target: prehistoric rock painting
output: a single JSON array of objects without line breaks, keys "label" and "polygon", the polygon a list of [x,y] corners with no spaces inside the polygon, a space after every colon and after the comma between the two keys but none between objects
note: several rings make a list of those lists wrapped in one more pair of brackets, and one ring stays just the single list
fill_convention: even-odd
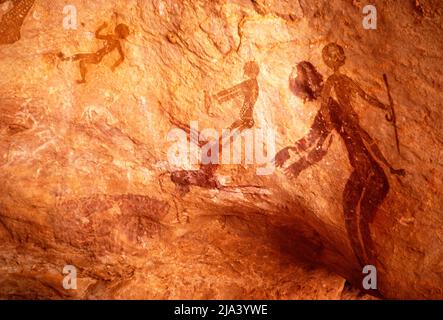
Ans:
[{"label": "prehistoric rock painting", "polygon": [[35,160],[48,155],[48,153],[59,150],[57,138],[52,125],[48,123],[48,119],[36,105],[19,104],[7,99],[0,99],[0,166],[8,166],[29,161],[27,157],[32,156]]},{"label": "prehistoric rock painting", "polygon": [[327,66],[333,70],[333,74],[323,84],[323,78],[310,62],[302,62],[297,66],[298,74],[297,79],[289,81],[292,91],[303,99],[312,100],[320,98],[321,106],[307,136],[296,142],[294,146],[287,147],[277,153],[275,159],[276,165],[281,167],[290,158],[289,151],[293,151],[297,153],[308,152],[305,156],[285,169],[286,174],[295,178],[304,170],[322,160],[327,152],[332,140],[332,131],[335,130],[341,137],[346,146],[350,163],[353,171],[346,184],[343,194],[343,206],[346,229],[355,255],[361,267],[370,264],[375,264],[376,256],[373,242],[370,231],[370,225],[373,221],[379,207],[387,196],[390,187],[388,179],[379,162],[389,168],[391,174],[401,176],[405,175],[405,171],[401,169],[394,169],[384,157],[375,142],[365,130],[360,126],[358,116],[351,103],[352,98],[358,95],[370,104],[389,113],[387,118],[393,120],[393,111],[376,98],[369,95],[354,81],[340,72],[340,67],[344,65],[346,59],[343,48],[332,42],[323,49],[323,59]]},{"label": "prehistoric rock painting", "polygon": [[79,61],[79,65],[81,77],[82,78],[76,82],[80,84],[86,83],[87,65],[90,64],[99,64],[106,55],[110,54],[113,50],[118,50],[120,57],[114,64],[111,68],[112,72],[124,61],[125,57],[121,42],[121,41],[126,39],[129,35],[129,27],[124,24],[119,24],[116,26],[113,34],[102,35],[101,32],[107,27],[107,23],[103,23],[97,30],[95,33],[95,37],[100,40],[104,40],[105,44],[103,48],[94,53],[84,53],[76,54],[71,57],[65,57],[63,53],[59,53],[60,59],[64,61]]},{"label": "prehistoric rock painting", "polygon": [[31,129],[37,122],[33,115],[29,111],[26,107],[21,108],[13,104],[9,104],[4,101],[0,101],[0,112],[1,110],[0,119],[0,135],[11,136],[18,133]]},{"label": "prehistoric rock painting", "polygon": [[[173,171],[170,176],[171,180],[175,185],[180,196],[186,195],[190,190],[190,186],[195,186],[207,189],[214,189],[237,192],[236,190],[240,188],[252,188],[252,191],[241,191],[244,193],[258,194],[257,189],[261,189],[264,187],[257,185],[245,185],[225,186],[218,180],[215,174],[220,165],[217,163],[209,163],[207,164],[201,163],[199,170],[183,170]],[[227,136],[223,135],[217,140],[210,142],[208,149],[208,159],[212,156],[211,152],[215,143],[218,145],[218,155],[222,153],[223,146],[227,141],[227,139],[231,139],[231,135]],[[178,120],[171,118],[172,123],[186,132],[188,136],[188,141],[192,141],[190,139],[191,130],[189,126],[178,121]],[[209,142],[204,141],[198,141],[198,147],[201,148]],[[199,132],[195,133],[200,136]]]},{"label": "prehistoric rock painting", "polygon": [[254,61],[249,61],[244,66],[244,74],[250,79],[243,81],[243,82],[228,89],[220,91],[219,93],[214,96],[220,103],[222,103],[238,97],[244,97],[243,105],[240,111],[240,118],[231,125],[229,129],[233,130],[237,129],[241,131],[246,128],[252,128],[254,125],[253,113],[255,104],[258,98],[259,92],[259,88],[257,78],[260,71],[258,64]]},{"label": "prehistoric rock painting", "polygon": [[291,74],[289,81],[289,86],[291,91],[297,96],[303,99],[304,102],[311,101],[317,99],[321,95],[321,91],[323,83],[323,78],[321,74],[319,74],[312,64],[306,61],[302,61],[297,65],[296,70],[296,75]]},{"label": "prehistoric rock painting", "polygon": [[[58,202],[56,208],[62,219],[53,224],[60,229],[64,229],[64,231],[57,233],[60,238],[76,246],[91,245],[100,245],[108,247],[109,250],[115,250],[115,244],[109,243],[112,239],[112,232],[118,229],[127,235],[128,239],[135,243],[143,242],[143,238],[152,238],[160,235],[164,227],[161,222],[168,212],[169,208],[169,204],[163,201],[157,199],[142,195],[129,194],[117,195],[96,194],[89,197],[75,199]],[[104,212],[118,206],[120,214],[116,215],[117,220],[112,220],[110,214]],[[75,237],[75,233],[80,231],[81,230],[85,232],[79,237]],[[72,232],[68,235],[65,231],[74,228],[76,232]],[[111,225],[107,222],[113,221]]]},{"label": "prehistoric rock painting", "polygon": [[[230,88],[221,91],[213,96],[221,103],[240,97],[244,98],[243,105],[240,111],[239,119],[232,123],[229,129],[231,133],[227,136],[222,136],[216,141],[212,142],[212,144],[218,143],[218,155],[222,153],[223,146],[231,137],[233,132],[254,127],[254,122],[253,115],[254,107],[259,95],[259,88],[257,78],[260,70],[258,64],[254,61],[249,61],[244,66],[244,73],[249,79],[242,82]],[[209,189],[228,189],[228,187],[222,186],[215,176],[219,164],[215,163],[203,164],[202,160],[199,170],[180,170],[171,173],[171,179],[175,184],[180,195],[184,195],[188,193],[191,185]],[[190,142],[191,129],[189,126],[177,120],[168,113],[171,123],[186,132]],[[205,102],[207,111],[210,112],[210,98],[209,100],[206,92],[205,95]],[[208,143],[205,141],[198,141],[198,147],[201,148]],[[237,186],[240,187],[258,187],[257,186]],[[209,152],[214,148],[208,148]],[[210,152],[207,156],[211,158]],[[199,132],[195,133],[200,136]]]},{"label": "prehistoric rock painting", "polygon": [[389,100],[391,113],[387,115],[386,116],[386,120],[390,122],[392,122],[394,130],[395,136],[395,140],[398,153],[400,154],[400,145],[398,133],[396,117],[393,100],[391,94],[390,87],[388,81],[387,75],[385,73],[383,76]]},{"label": "prehistoric rock painting", "polygon": [[[11,0],[13,7],[7,12],[3,16],[0,22],[0,44],[12,44],[20,40],[21,36],[21,28],[26,17],[33,5],[36,0]],[[0,0],[0,4],[7,2],[9,0]]]},{"label": "prehistoric rock painting", "polygon": [[[170,176],[171,180],[176,186],[178,193],[182,196],[186,195],[190,190],[190,186],[196,186],[208,189],[221,189],[221,184],[215,176],[215,174],[220,164],[213,163],[205,164],[201,163],[199,170],[180,170],[172,172]],[[191,128],[187,125],[179,121],[170,115],[169,114],[170,122],[187,133],[188,141],[193,142],[190,138],[191,134]],[[223,135],[218,141],[219,151],[218,149],[219,154],[221,153],[223,141]],[[205,141],[198,141],[198,147],[201,148],[208,142]],[[196,133],[200,136],[199,132]]]},{"label": "prehistoric rock painting", "polygon": [[76,211],[81,216],[89,216],[95,212],[107,210],[112,207],[115,203],[119,206],[121,211],[124,215],[133,214],[140,212],[144,213],[153,219],[158,221],[162,219],[167,212],[169,206],[167,203],[147,196],[131,194],[115,195],[105,195],[93,195],[87,198],[82,198],[71,200],[63,201],[58,205],[59,209],[63,209],[72,212]]},{"label": "prehistoric rock painting", "polygon": [[15,135],[32,129],[36,125],[37,121],[27,108],[20,108],[16,105],[7,103],[6,101],[0,101],[0,151],[0,167],[11,162],[10,151],[11,147],[14,143],[14,137]]}]

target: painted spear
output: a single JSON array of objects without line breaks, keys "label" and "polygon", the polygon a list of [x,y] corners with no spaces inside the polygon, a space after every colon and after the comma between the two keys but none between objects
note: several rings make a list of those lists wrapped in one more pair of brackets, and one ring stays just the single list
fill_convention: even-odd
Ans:
[{"label": "painted spear", "polygon": [[390,89],[387,76],[386,74],[383,74],[383,77],[386,87],[389,100],[390,108],[390,114],[386,115],[386,119],[393,124],[395,135],[396,145],[399,155],[400,153],[400,145],[398,133],[397,122],[396,115],[394,107],[394,103],[393,98],[392,98]]}]

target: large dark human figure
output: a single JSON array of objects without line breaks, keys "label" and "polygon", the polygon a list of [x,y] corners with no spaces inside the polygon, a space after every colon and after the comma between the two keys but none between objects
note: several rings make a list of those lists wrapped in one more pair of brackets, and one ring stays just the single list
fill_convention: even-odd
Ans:
[{"label": "large dark human figure", "polygon": [[343,192],[343,207],[345,224],[350,242],[361,269],[366,265],[376,265],[376,254],[370,230],[370,226],[373,221],[379,207],[387,196],[390,187],[389,182],[380,162],[389,168],[391,174],[403,176],[405,171],[395,169],[389,164],[372,138],[360,125],[358,116],[351,103],[353,97],[358,95],[368,103],[385,111],[391,111],[376,98],[371,96],[362,90],[358,84],[348,77],[340,72],[340,67],[344,65],[346,59],[343,48],[333,42],[323,49],[323,59],[326,65],[334,71],[323,85],[323,78],[311,63],[305,61],[298,65],[298,75],[296,80],[291,80],[290,85],[293,92],[303,99],[313,100],[320,98],[321,106],[308,135],[297,142],[294,146],[285,148],[276,154],[275,160],[276,165],[281,167],[290,158],[289,151],[294,151],[298,153],[307,152],[307,155],[285,169],[286,174],[292,177],[296,177],[305,169],[320,161],[326,154],[332,139],[331,133],[334,129],[341,137],[346,147],[350,163],[353,169]]}]

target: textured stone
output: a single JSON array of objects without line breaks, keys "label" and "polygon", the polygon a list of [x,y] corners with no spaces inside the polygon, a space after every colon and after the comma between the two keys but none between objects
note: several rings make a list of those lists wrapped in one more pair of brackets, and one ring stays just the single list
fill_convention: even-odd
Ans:
[{"label": "textured stone", "polygon": [[[324,159],[292,178],[278,167],[272,175],[257,176],[257,165],[222,165],[204,170],[211,178],[200,183],[199,166],[172,166],[168,161],[168,132],[178,125],[198,121],[200,129],[213,128],[220,132],[238,118],[242,103],[241,99],[220,103],[210,97],[247,79],[242,68],[249,61],[255,61],[260,69],[257,79],[259,94],[253,110],[254,128],[274,129],[277,134],[277,151],[306,136],[320,108],[320,100],[297,97],[289,85],[299,62],[309,60],[326,80],[332,73],[322,59],[322,49],[333,41],[343,46],[347,59],[341,71],[386,105],[390,105],[382,75],[387,73],[396,110],[401,153],[397,152],[393,127],[382,112],[360,99],[352,103],[361,125],[393,166],[406,171],[405,177],[396,177],[383,165],[390,187],[369,228],[374,243],[380,295],[386,298],[443,298],[442,203],[442,57],[443,9],[440,1],[376,1],[379,18],[377,31],[362,28],[364,1],[257,1],[184,1],[162,0],[91,1],[71,0],[78,10],[78,30],[63,29],[65,1],[1,1],[0,14],[5,20],[14,4],[30,6],[22,25],[17,19],[0,28],[0,291],[0,298],[291,299],[344,299],[363,298],[357,290],[362,270],[354,254],[344,221],[343,191],[352,171],[346,146],[336,130]],[[88,56],[86,83],[82,84],[78,61],[68,61],[76,53],[98,52],[104,42],[93,35],[105,21],[101,34],[114,34],[115,25],[124,24],[130,28],[128,38],[118,40],[125,58],[119,66],[118,44],[107,56]],[[78,290],[64,290],[62,268],[68,264],[78,267]],[[181,189],[179,170],[192,170],[197,183]]]}]

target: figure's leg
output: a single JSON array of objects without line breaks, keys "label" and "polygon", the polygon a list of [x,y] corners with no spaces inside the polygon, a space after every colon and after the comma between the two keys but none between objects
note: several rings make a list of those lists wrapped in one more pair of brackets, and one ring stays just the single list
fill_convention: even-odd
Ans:
[{"label": "figure's leg", "polygon": [[389,183],[387,178],[382,169],[377,169],[372,174],[366,184],[364,193],[360,203],[360,231],[364,246],[366,255],[368,260],[371,264],[375,264],[375,259],[376,257],[374,244],[370,232],[370,225],[373,221],[379,207],[386,197],[389,191]]},{"label": "figure's leg", "polygon": [[65,56],[63,52],[59,52],[57,55],[60,60],[65,61],[70,60],[70,58]]},{"label": "figure's leg", "polygon": [[362,177],[354,171],[350,177],[346,184],[343,194],[343,204],[345,224],[350,242],[355,255],[361,267],[365,265],[364,253],[364,249],[360,238],[358,212],[357,213],[358,207],[363,191]]},{"label": "figure's leg", "polygon": [[240,128],[242,126],[243,122],[240,118],[239,120],[237,120],[232,124],[231,125],[229,128],[229,130],[232,130],[230,131]]},{"label": "figure's leg", "polygon": [[206,112],[209,114],[211,114],[211,109],[210,111],[212,103],[210,94],[205,90],[204,93],[204,101]]},{"label": "figure's leg", "polygon": [[79,65],[81,77],[81,80],[77,80],[77,83],[81,84],[82,83],[86,83],[86,75],[87,71],[86,64],[85,60],[80,60]]},{"label": "figure's leg", "polygon": [[89,53],[76,54],[70,57],[66,57],[63,53],[64,52],[60,52],[56,55],[63,61],[76,61],[86,59],[92,59],[94,55]]},{"label": "figure's leg", "polygon": [[241,119],[242,123],[242,130],[245,129],[250,129],[254,127],[255,123],[253,118],[243,118]]},{"label": "figure's leg", "polygon": [[84,60],[85,60],[92,63],[96,60],[96,54],[92,53],[79,53],[81,54],[76,54],[69,58],[73,61]]}]

